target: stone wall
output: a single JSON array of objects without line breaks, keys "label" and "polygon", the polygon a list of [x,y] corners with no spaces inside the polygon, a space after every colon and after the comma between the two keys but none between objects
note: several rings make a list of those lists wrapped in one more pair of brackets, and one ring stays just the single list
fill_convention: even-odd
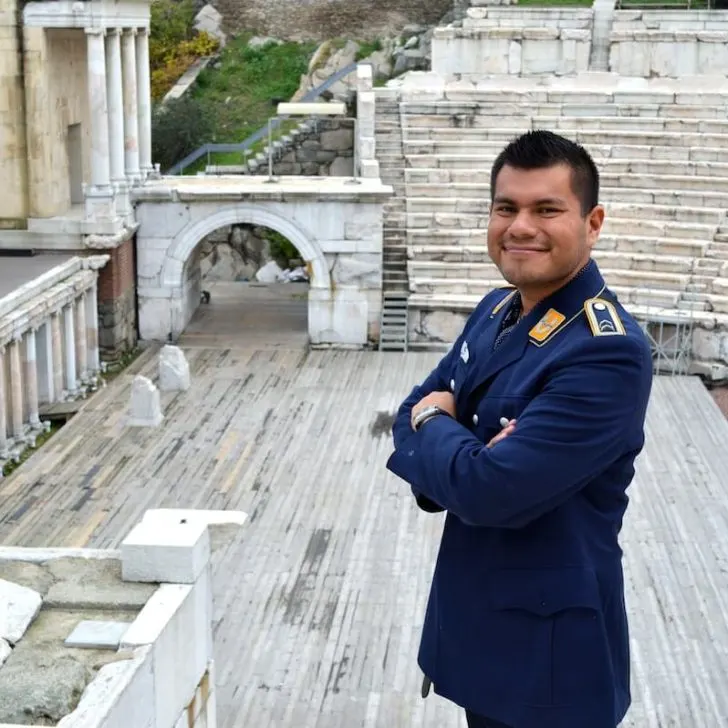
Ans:
[{"label": "stone wall", "polygon": [[30,215],[34,217],[51,217],[66,212],[71,204],[69,177],[68,133],[70,125],[81,124],[84,167],[84,179],[88,179],[87,167],[89,158],[89,112],[87,100],[86,41],[83,30],[46,30],[34,27],[25,27],[25,39],[27,108],[29,152]]},{"label": "stone wall", "polygon": [[399,29],[408,23],[436,24],[452,7],[452,0],[214,0],[213,4],[223,15],[226,31],[237,32],[248,30],[285,39],[310,39],[323,40],[340,36],[363,39],[378,37]]},{"label": "stone wall", "polygon": [[136,346],[136,304],[135,283],[134,240],[130,239],[109,252],[111,259],[99,274],[98,300],[99,312],[99,344],[102,352],[106,358],[112,358]]},{"label": "stone wall", "polygon": [[591,32],[593,13],[592,9],[551,8],[476,7],[468,9],[464,19],[449,26],[438,28],[434,31],[432,42],[432,70],[446,77],[455,74],[474,76],[486,74],[503,74],[523,76],[552,74],[567,75],[588,70],[591,45]]},{"label": "stone wall", "polygon": [[27,177],[22,72],[19,37],[19,32],[16,22],[18,10],[16,0],[0,0],[0,176],[4,186],[3,193],[0,197],[0,228],[24,228],[27,215]]},{"label": "stone wall", "polygon": [[697,74],[707,74],[728,75],[728,11],[718,10],[705,11],[701,10],[628,10],[614,12],[612,29],[609,39],[609,70],[623,75],[645,77],[673,77]]}]

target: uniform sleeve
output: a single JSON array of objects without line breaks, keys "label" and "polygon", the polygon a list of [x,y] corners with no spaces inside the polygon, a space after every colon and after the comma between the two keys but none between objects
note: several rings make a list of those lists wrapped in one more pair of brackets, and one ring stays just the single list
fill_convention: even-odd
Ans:
[{"label": "uniform sleeve", "polygon": [[627,440],[642,425],[651,387],[652,365],[646,345],[626,336],[614,337],[597,337],[587,340],[553,368],[543,391],[530,402],[520,415],[514,433],[490,450],[463,425],[448,417],[437,417],[429,421],[389,458],[387,468],[409,482],[422,494],[471,525],[510,528],[520,528],[560,505],[586,485],[600,472],[624,453]]}]

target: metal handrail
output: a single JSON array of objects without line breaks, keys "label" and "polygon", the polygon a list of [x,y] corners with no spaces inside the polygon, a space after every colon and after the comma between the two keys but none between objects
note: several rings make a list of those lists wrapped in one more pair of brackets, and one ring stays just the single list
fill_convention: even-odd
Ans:
[{"label": "metal handrail", "polygon": [[[174,175],[179,174],[188,166],[207,154],[215,152],[243,152],[268,135],[268,123],[239,143],[208,143],[200,147],[175,164],[166,171],[164,175]],[[353,62],[330,76],[319,86],[310,90],[302,97],[301,101],[306,102],[314,100],[335,83],[355,71],[359,62]],[[289,118],[288,116],[275,117],[273,125],[278,128],[281,122]]]}]

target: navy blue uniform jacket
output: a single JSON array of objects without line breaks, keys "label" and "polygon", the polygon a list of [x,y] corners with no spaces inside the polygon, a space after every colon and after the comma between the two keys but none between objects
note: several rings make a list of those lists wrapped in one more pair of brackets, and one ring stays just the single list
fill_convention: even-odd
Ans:
[{"label": "navy blue uniform jacket", "polygon": [[[470,316],[459,339],[427,379],[413,390],[400,407],[393,429],[395,450],[386,466],[410,485],[421,509],[447,513],[422,633],[418,662],[437,693],[463,707],[517,728],[616,728],[630,705],[629,645],[619,534],[628,499],[625,492],[634,475],[634,460],[644,445],[643,427],[652,379],[651,353],[645,334],[606,288],[596,263],[590,261],[584,272],[527,314],[494,352],[493,343],[514,291],[503,288],[487,294]],[[458,417],[437,416],[413,433],[410,423],[411,407],[429,392],[452,390]],[[484,445],[501,430],[501,418],[518,418],[514,434],[489,449]]]}]

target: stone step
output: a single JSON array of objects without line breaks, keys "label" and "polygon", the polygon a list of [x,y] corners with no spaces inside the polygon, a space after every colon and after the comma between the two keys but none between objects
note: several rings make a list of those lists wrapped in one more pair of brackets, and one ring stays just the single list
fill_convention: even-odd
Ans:
[{"label": "stone step", "polygon": [[[604,203],[614,202],[652,205],[678,206],[694,208],[728,208],[728,192],[703,191],[675,189],[662,189],[658,187],[626,190],[618,185],[609,186],[602,177],[601,197]],[[490,199],[490,188],[487,182],[481,180],[474,183],[469,182],[455,183],[448,185],[428,183],[407,183],[407,198],[450,200],[479,198],[485,200]]]},{"label": "stone step", "polygon": [[[603,229],[603,234],[623,234],[643,236],[671,237],[697,239],[704,238],[708,240],[712,239],[717,225],[659,220],[651,220],[647,218],[626,218],[612,214],[606,217]],[[443,228],[463,230],[477,230],[487,229],[489,216],[482,214],[456,213],[408,213],[406,217],[408,230],[429,230],[436,231]]]},{"label": "stone step", "polygon": [[483,126],[483,119],[504,119],[522,117],[650,117],[654,118],[725,119],[728,108],[728,94],[714,95],[712,101],[696,104],[686,104],[672,103],[669,97],[648,99],[636,99],[630,103],[585,98],[581,99],[577,96],[547,102],[516,100],[508,100],[508,94],[504,93],[500,99],[496,93],[492,99],[483,99],[475,102],[434,100],[430,101],[403,102],[401,106],[401,117],[408,126],[425,126],[438,125],[444,120],[446,124],[467,127]]},{"label": "stone step", "polygon": [[[711,244],[711,240],[694,240],[683,238],[658,238],[649,236],[601,234],[596,247],[600,250],[609,250],[650,255],[670,255],[700,258],[704,257]],[[487,232],[483,230],[451,230],[443,229],[435,231],[414,229],[407,232],[407,246],[454,246],[487,247]]]},{"label": "stone step", "polygon": [[[717,130],[698,130],[686,124],[687,129],[668,129],[664,128],[642,129],[630,119],[624,123],[607,120],[605,127],[600,119],[598,124],[581,123],[570,126],[564,126],[561,120],[556,123],[540,123],[534,120],[532,124],[520,125],[516,119],[509,127],[506,123],[501,127],[491,126],[474,129],[465,129],[450,127],[431,127],[406,130],[404,144],[425,140],[440,141],[484,141],[499,142],[504,146],[517,135],[533,128],[547,128],[560,133],[588,148],[600,145],[673,146],[720,148],[728,148],[728,120]],[[591,120],[579,120],[587,123]]]},{"label": "stone step", "polygon": [[[611,144],[602,143],[584,145],[598,164],[603,160],[668,160],[681,163],[690,162],[722,162],[728,158],[728,147],[689,146],[678,144],[667,145]],[[430,155],[488,157],[494,160],[503,148],[502,142],[489,140],[422,140],[404,142],[405,155]],[[384,156],[387,161],[395,161],[394,157]],[[404,159],[401,152],[396,159]],[[376,157],[382,162],[378,152]]]},{"label": "stone step", "polygon": [[[600,179],[605,187],[620,187],[624,193],[627,189],[654,189],[696,191],[707,193],[728,193],[728,177],[710,176],[699,174],[673,174],[647,170],[631,172],[623,171],[611,171],[600,173]],[[489,177],[490,169],[474,168],[456,169],[430,168],[414,168],[405,170],[405,182],[409,189],[412,185],[428,184],[446,186],[464,184],[481,184]],[[717,171],[708,169],[713,165],[706,165],[705,171]],[[654,161],[653,165],[660,164]]]},{"label": "stone step", "polygon": [[[717,278],[722,267],[721,261],[708,261],[688,256],[669,255],[658,252],[654,255],[619,251],[597,249],[592,251],[592,256],[602,268],[616,270],[628,270],[695,275],[697,280]],[[464,266],[492,264],[487,248],[480,246],[469,246],[451,245],[433,246],[408,246],[407,251],[408,260],[407,265],[410,271],[428,265],[441,263]],[[464,274],[465,279],[472,276]]]},{"label": "stone step", "polygon": [[[595,255],[605,280],[609,286],[634,287],[671,291],[677,294],[688,289],[719,293],[728,293],[728,287],[724,291],[723,282],[728,286],[728,279],[713,278],[706,276],[698,276],[690,272],[679,272],[650,269],[637,269],[625,267],[609,268],[610,259],[600,258]],[[478,286],[485,280],[492,280],[501,277],[497,267],[491,262],[454,262],[410,260],[407,266],[410,284],[417,291],[421,286],[453,288],[453,292],[466,292],[463,287],[469,287],[474,281]]]},{"label": "stone step", "polygon": [[[698,223],[715,227],[724,215],[722,208],[686,207],[671,205],[634,204],[607,200],[603,202],[608,217],[636,218],[642,220],[653,220]],[[437,198],[427,197],[408,197],[406,203],[407,215],[428,215],[432,218],[435,214],[453,214],[488,215],[490,208],[490,198],[446,197]]]},{"label": "stone step", "polygon": [[[600,161],[600,175],[645,175],[693,177],[697,176],[724,179],[728,180],[728,163],[723,163],[696,161],[678,161],[659,159],[637,159],[632,160],[624,159],[604,159]],[[492,155],[456,154],[423,154],[419,155],[409,154],[406,159],[407,165],[405,175],[412,169],[466,171],[477,175],[489,174],[496,157]]]},{"label": "stone step", "polygon": [[[681,292],[665,284],[662,288],[653,278],[641,280],[635,275],[633,280],[623,272],[602,271],[609,287],[623,303],[628,302],[649,306],[657,306],[677,310]],[[502,279],[456,279],[416,278],[410,277],[409,288],[412,295],[410,299],[410,307],[412,307],[412,296],[428,294],[436,298],[466,296],[481,297],[494,288],[503,285]],[[634,285],[639,281],[642,285]]]},{"label": "stone step", "polygon": [[710,89],[691,90],[687,88],[678,91],[666,89],[605,90],[596,84],[589,86],[575,86],[571,88],[558,88],[532,85],[519,88],[506,85],[515,79],[504,78],[502,83],[497,79],[485,79],[485,83],[475,84],[469,81],[448,83],[444,90],[444,100],[413,100],[400,102],[400,109],[427,108],[434,104],[457,106],[466,110],[478,109],[484,106],[490,108],[502,104],[550,104],[628,106],[671,104],[681,106],[728,106],[728,90],[724,85]]}]

